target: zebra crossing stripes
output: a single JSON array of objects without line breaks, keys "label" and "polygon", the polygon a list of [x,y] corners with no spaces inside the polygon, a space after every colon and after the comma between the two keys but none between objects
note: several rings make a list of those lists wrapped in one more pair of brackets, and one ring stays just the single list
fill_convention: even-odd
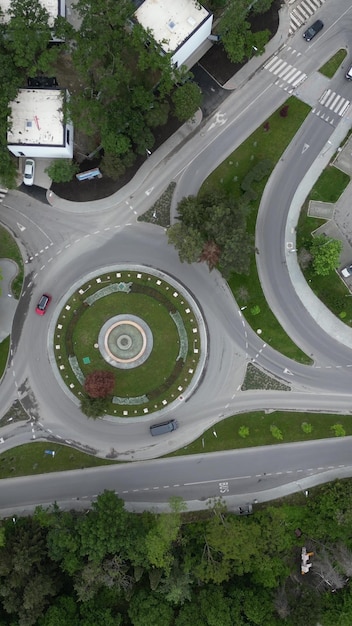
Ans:
[{"label": "zebra crossing stripes", "polygon": [[4,201],[3,200],[5,197],[8,191],[8,189],[4,187],[0,187],[0,203]]},{"label": "zebra crossing stripes", "polygon": [[306,79],[307,75],[303,72],[299,70],[287,62],[280,59],[276,56],[274,56],[263,67],[274,75],[273,76],[277,77],[275,84],[285,89],[286,91],[291,89],[291,92]]},{"label": "zebra crossing stripes", "polygon": [[290,15],[290,20],[289,35],[293,35],[300,27],[308,21],[325,2],[327,0],[302,0],[296,7],[291,10]]},{"label": "zebra crossing stripes", "polygon": [[343,117],[349,107],[351,103],[349,100],[338,94],[330,89],[327,89],[322,95],[319,100],[316,107],[312,108],[312,112],[325,121],[332,125],[333,125],[335,121],[335,117],[339,118]]},{"label": "zebra crossing stripes", "polygon": [[320,104],[329,109],[338,115],[342,117],[346,111],[350,104],[350,101],[343,97],[339,95],[335,92],[329,89],[327,89],[322,95],[319,100]]}]

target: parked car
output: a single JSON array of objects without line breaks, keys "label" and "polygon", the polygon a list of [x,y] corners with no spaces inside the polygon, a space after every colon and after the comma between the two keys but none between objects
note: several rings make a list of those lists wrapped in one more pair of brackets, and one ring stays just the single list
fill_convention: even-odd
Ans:
[{"label": "parked car", "polygon": [[306,30],[303,34],[303,38],[308,42],[310,42],[322,29],[324,25],[322,21],[321,20],[317,20],[317,21],[313,23],[313,25]]},{"label": "parked car", "polygon": [[346,79],[351,80],[352,80],[352,66],[351,66],[345,75]]},{"label": "parked car", "polygon": [[341,270],[341,273],[344,278],[348,278],[348,277],[352,276],[352,264],[349,264]]},{"label": "parked car", "polygon": [[49,295],[45,294],[43,294],[40,299],[36,307],[36,313],[41,316],[43,316],[46,312],[46,311],[51,299]]},{"label": "parked car", "polygon": [[24,184],[29,186],[33,185],[34,181],[35,171],[35,161],[32,159],[26,159],[25,164],[24,172],[24,176],[23,180]]},{"label": "parked car", "polygon": [[156,436],[164,434],[166,434],[175,430],[178,428],[178,423],[174,420],[170,420],[168,421],[163,423],[150,426],[150,433],[152,436]]}]

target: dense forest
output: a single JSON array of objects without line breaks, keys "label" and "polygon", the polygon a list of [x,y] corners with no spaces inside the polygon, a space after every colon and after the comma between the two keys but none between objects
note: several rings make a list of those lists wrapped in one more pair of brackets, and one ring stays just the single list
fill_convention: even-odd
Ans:
[{"label": "dense forest", "polygon": [[[301,492],[289,500],[256,506],[253,515],[243,517],[229,512],[221,500],[210,502],[206,512],[188,513],[183,500],[175,498],[170,501],[170,513],[130,513],[124,507],[124,502],[111,492],[102,493],[87,512],[63,512],[55,505],[47,510],[38,508],[33,516],[3,520],[0,529],[0,626],[233,626],[317,626],[349,626],[352,622],[352,598],[349,577],[352,571],[352,481],[338,481],[312,491],[307,498]],[[301,572],[301,553],[303,545],[311,554],[311,568],[304,576]]]}]

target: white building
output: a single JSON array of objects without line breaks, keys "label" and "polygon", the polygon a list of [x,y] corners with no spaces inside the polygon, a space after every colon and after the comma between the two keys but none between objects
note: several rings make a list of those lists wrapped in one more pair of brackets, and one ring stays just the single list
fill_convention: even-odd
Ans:
[{"label": "white building", "polygon": [[178,67],[186,63],[191,56],[211,34],[213,15],[195,0],[145,0],[135,13],[135,19],[146,29],[151,31],[155,39],[161,46],[165,53],[172,53],[172,62]]},{"label": "white building", "polygon": [[[54,20],[59,16],[65,17],[66,9],[65,4],[65,0],[40,0],[41,5],[46,9],[49,15],[49,20],[48,22],[51,28],[54,24]],[[8,11],[9,11],[11,0],[0,0],[0,7],[3,13],[0,20],[3,24],[9,21]]]},{"label": "white building", "polygon": [[8,148],[16,157],[61,158],[73,158],[73,125],[63,121],[63,109],[65,101],[68,97],[68,92],[64,90],[51,88],[33,89],[20,89],[16,98],[11,104],[10,129],[7,134]]}]

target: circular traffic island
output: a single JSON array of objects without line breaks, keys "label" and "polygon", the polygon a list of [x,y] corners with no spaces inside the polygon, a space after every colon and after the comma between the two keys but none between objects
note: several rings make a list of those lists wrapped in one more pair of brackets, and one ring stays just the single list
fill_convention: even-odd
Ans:
[{"label": "circular traffic island", "polygon": [[[99,406],[98,414],[126,418],[146,416],[152,413],[169,410],[174,403],[178,404],[193,392],[199,382],[206,361],[207,341],[204,321],[199,307],[192,295],[178,281],[160,271],[139,266],[131,268],[125,266],[110,268],[88,276],[80,284],[73,287],[62,302],[52,328],[52,353],[60,383],[68,393],[73,394],[81,403],[82,408],[95,403]],[[97,372],[97,380],[104,379],[104,372],[114,373],[114,390],[107,397],[99,396],[99,385],[94,387],[94,397],[90,397],[91,389],[84,387],[87,376]]]}]

